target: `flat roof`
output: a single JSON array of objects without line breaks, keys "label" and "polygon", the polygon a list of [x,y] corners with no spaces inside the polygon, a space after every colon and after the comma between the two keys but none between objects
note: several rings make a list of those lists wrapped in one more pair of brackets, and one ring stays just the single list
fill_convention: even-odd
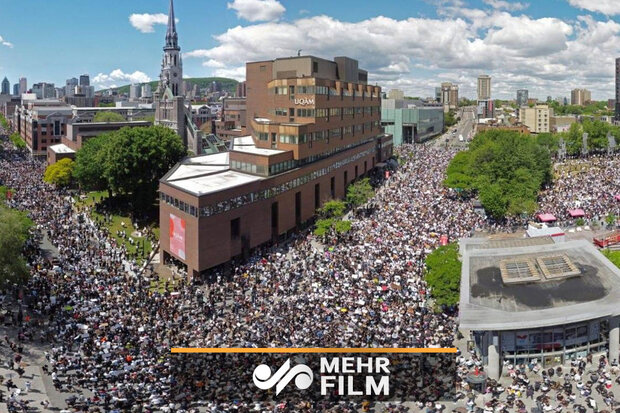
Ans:
[{"label": "flat roof", "polygon": [[62,153],[74,153],[76,152],[64,144],[57,144],[49,147],[50,150],[54,152],[59,154]]},{"label": "flat roof", "polygon": [[[462,257],[462,273],[460,291],[459,323],[461,328],[477,331],[502,330],[517,330],[553,326],[579,322],[604,317],[620,315],[620,271],[587,240],[575,240],[557,244],[549,241],[549,237],[542,237],[532,245],[507,245],[496,244],[493,249],[489,247],[487,238],[461,239],[460,250]],[[540,281],[512,284],[502,282],[500,263],[505,260],[529,260],[539,262],[551,256],[566,256],[579,272],[579,276],[563,278],[543,277]]]},{"label": "flat roof", "polygon": [[233,144],[232,151],[252,154],[266,156],[271,156],[282,153],[286,151],[276,149],[262,148],[257,148],[252,137],[250,136],[246,136],[242,137],[237,137],[233,138]]},{"label": "flat roof", "polygon": [[236,171],[227,170],[223,172],[221,171],[205,176],[191,177],[170,182],[175,186],[198,196],[204,195],[222,190],[264,179],[261,177]]}]

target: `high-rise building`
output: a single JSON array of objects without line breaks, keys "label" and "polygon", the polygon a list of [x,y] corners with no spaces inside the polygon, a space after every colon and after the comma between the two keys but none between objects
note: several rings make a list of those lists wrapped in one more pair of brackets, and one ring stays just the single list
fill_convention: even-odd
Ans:
[{"label": "high-rise building", "polygon": [[146,83],[142,85],[141,90],[141,97],[144,98],[152,98],[153,96],[151,85],[148,83]]},{"label": "high-rise building", "polygon": [[616,90],[615,97],[615,120],[619,122],[620,122],[620,58],[616,58],[616,75],[615,82],[616,80],[615,86]]},{"label": "high-rise building", "polygon": [[478,96],[478,100],[487,100],[491,99],[491,77],[488,75],[479,75],[478,78],[477,92]]},{"label": "high-rise building", "polygon": [[129,97],[130,101],[137,101],[141,96],[141,85],[139,84],[131,84],[130,87],[129,92],[130,90]]},{"label": "high-rise building", "polygon": [[2,82],[0,95],[1,94],[6,95],[10,95],[10,83],[9,81],[5,76]]},{"label": "high-rise building", "polygon": [[591,92],[586,89],[575,89],[571,91],[571,105],[585,106],[591,102]]},{"label": "high-rise building", "polygon": [[69,96],[70,97],[75,95],[75,87],[79,84],[77,78],[74,77],[66,80],[65,92],[65,96]]},{"label": "high-rise building", "polygon": [[535,133],[543,133],[550,132],[551,120],[554,114],[553,109],[546,105],[537,105],[531,108],[524,106],[519,109],[519,121],[530,129],[530,132]]},{"label": "high-rise building", "polygon": [[13,86],[13,96],[19,96],[20,87],[19,83],[15,83]]},{"label": "high-rise building", "polygon": [[458,96],[459,89],[458,85],[454,84],[450,82],[442,82],[441,85],[440,103],[442,103],[446,112],[450,109],[455,109],[458,107],[459,95]]},{"label": "high-rise building", "polygon": [[25,77],[23,77],[19,79],[19,95],[21,95],[28,92],[27,84],[27,78]]},{"label": "high-rise building", "polygon": [[39,83],[33,84],[32,89],[32,93],[36,94],[37,99],[48,99],[55,98],[56,93],[54,83],[41,82]]},{"label": "high-rise building", "polygon": [[89,74],[84,74],[80,76],[79,81],[79,85],[82,86],[90,86]]},{"label": "high-rise building", "polygon": [[528,105],[529,93],[527,89],[519,89],[518,91],[517,89],[516,103],[518,107],[524,106]]},{"label": "high-rise building", "polygon": [[182,72],[182,60],[178,43],[178,35],[176,29],[173,0],[170,0],[166,38],[166,42],[164,48],[164,54],[161,69],[159,86],[156,95],[162,97],[167,87],[169,88],[173,96],[181,96],[182,92],[181,87],[183,79]]}]

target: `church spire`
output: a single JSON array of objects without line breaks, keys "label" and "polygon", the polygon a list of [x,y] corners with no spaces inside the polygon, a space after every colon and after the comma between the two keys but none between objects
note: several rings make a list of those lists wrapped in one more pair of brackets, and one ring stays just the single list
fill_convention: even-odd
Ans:
[{"label": "church spire", "polygon": [[166,44],[165,48],[171,48],[178,49],[178,38],[175,21],[173,0],[170,0],[167,29],[166,36]]}]

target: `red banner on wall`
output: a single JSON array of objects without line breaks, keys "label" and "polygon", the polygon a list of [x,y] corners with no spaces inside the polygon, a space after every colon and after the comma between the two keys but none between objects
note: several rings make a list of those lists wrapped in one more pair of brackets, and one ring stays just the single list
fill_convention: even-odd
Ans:
[{"label": "red banner on wall", "polygon": [[185,244],[185,229],[186,225],[185,220],[170,213],[169,225],[169,229],[170,251],[175,255],[182,259],[186,259]]}]

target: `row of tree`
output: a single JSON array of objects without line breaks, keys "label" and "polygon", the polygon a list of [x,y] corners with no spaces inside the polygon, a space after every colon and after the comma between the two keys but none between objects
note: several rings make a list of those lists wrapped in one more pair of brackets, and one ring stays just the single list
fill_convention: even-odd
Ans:
[{"label": "row of tree", "polygon": [[74,178],[83,190],[91,191],[107,190],[111,194],[122,196],[130,200],[136,208],[150,206],[156,195],[159,179],[187,154],[186,150],[179,136],[168,128],[160,126],[141,128],[124,128],[92,138],[86,141],[77,153],[75,162],[64,159],[48,167],[44,179],[48,182],[63,186],[70,185]]},{"label": "row of tree", "polygon": [[555,152],[559,147],[560,139],[564,140],[566,144],[566,151],[568,155],[577,155],[581,153],[583,132],[588,134],[588,151],[603,151],[607,149],[609,141],[606,134],[611,133],[615,138],[616,142],[620,144],[620,127],[615,126],[599,120],[593,120],[586,119],[580,123],[576,122],[571,125],[569,130],[565,132],[555,133],[543,133],[538,135],[538,142]]},{"label": "row of tree", "polygon": [[354,209],[365,204],[375,194],[368,178],[364,178],[352,184],[348,187],[345,201],[341,200],[332,200],[328,201],[320,208],[317,211],[318,218],[315,224],[314,234],[323,237],[334,231],[338,233],[345,233],[351,229],[351,222],[347,220],[342,219],[348,209]]},{"label": "row of tree", "polygon": [[492,130],[479,133],[472,142],[468,150],[458,153],[449,164],[444,185],[465,194],[478,196],[487,213],[497,219],[510,215],[531,214],[537,209],[537,194],[540,189],[551,182],[552,177],[551,160],[548,147],[538,142],[536,137],[520,134],[515,131]]},{"label": "row of tree", "polygon": [[29,232],[33,223],[27,215],[27,213],[7,208],[5,202],[6,198],[10,192],[8,188],[0,186],[0,288],[9,283],[13,283],[20,284],[26,281],[29,275],[29,270],[26,260],[23,255],[25,244],[29,236]]}]

